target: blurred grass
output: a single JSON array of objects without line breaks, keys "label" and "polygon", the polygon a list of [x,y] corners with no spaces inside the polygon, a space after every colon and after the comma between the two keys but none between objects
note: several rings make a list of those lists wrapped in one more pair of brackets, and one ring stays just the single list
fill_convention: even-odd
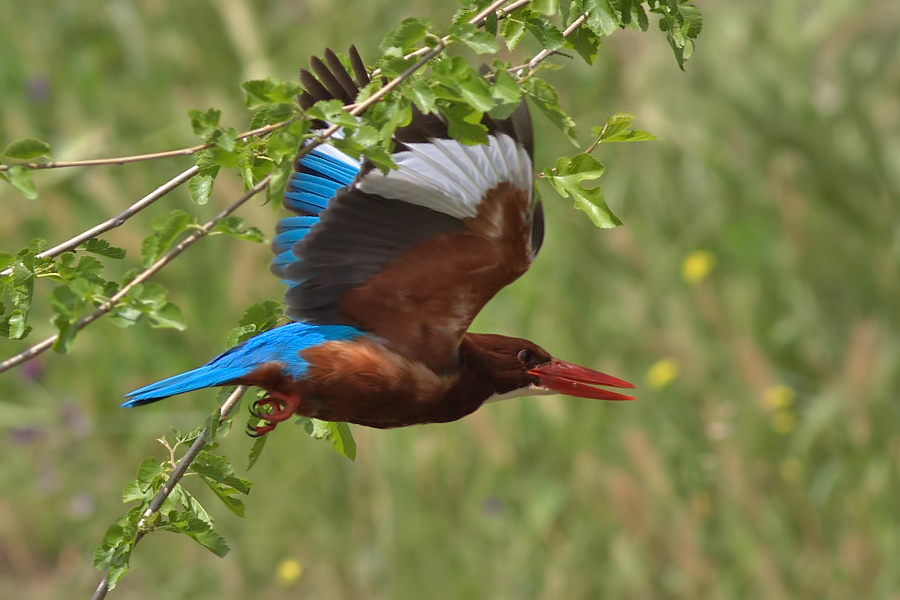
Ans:
[{"label": "blurred grass", "polygon": [[[630,110],[661,142],[601,147],[596,154],[606,163],[605,194],[626,227],[602,232],[545,188],[548,240],[533,270],[486,307],[474,329],[531,337],[559,356],[641,383],[638,402],[616,405],[564,398],[529,399],[489,406],[459,423],[385,432],[354,428],[360,455],[354,465],[290,427],[272,438],[255,470],[246,521],[234,518],[200,488],[234,552],[220,561],[189,540],[158,534],[145,539],[115,597],[274,598],[302,596],[326,598],[900,598],[900,311],[900,16],[891,0],[749,3],[701,3],[705,22],[697,52],[681,74],[661,34],[622,32],[604,44],[593,69],[575,62],[551,76],[584,132],[618,110]],[[355,43],[371,58],[382,35],[407,15],[446,23],[454,3],[374,1],[0,2],[0,145],[28,135],[51,141],[57,160],[129,154],[193,145],[185,110],[219,107],[227,124],[247,125],[238,83],[254,76],[292,77],[310,54]],[[197,393],[129,413],[115,408],[125,390],[201,363],[219,351],[246,303],[280,297],[280,285],[267,273],[268,249],[215,237],[198,244],[159,276],[191,326],[185,334],[141,327],[123,331],[102,320],[80,335],[70,356],[46,355],[0,381],[0,598],[85,598],[100,577],[90,566],[92,549],[122,510],[118,493],[146,454],[163,455],[153,440],[172,426],[193,427],[209,412],[214,393]],[[63,240],[117,211],[187,166],[185,160],[37,173],[37,202],[0,186],[2,247],[14,251],[33,237]],[[123,269],[134,265],[149,218],[177,207],[205,216],[240,193],[237,177],[220,176],[209,207],[195,207],[181,190],[108,237],[130,252]],[[572,148],[538,116],[538,169]],[[241,215],[270,231],[278,213],[255,204]],[[236,432],[225,441],[224,450],[238,463],[251,442]],[[32,343],[51,332],[46,310],[36,308]],[[25,346],[5,340],[3,357]]]}]

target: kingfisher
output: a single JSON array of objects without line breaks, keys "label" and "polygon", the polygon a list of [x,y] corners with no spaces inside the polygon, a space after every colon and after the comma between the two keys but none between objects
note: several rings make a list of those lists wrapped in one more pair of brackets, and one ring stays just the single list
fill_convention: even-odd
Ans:
[{"label": "kingfisher", "polygon": [[[466,331],[481,308],[501,289],[526,273],[544,238],[544,214],[533,190],[533,130],[525,98],[507,119],[495,119],[485,114],[481,122],[487,129],[487,143],[466,145],[450,137],[447,122],[440,114],[420,112],[413,104],[410,124],[395,130],[392,158],[397,168],[382,173],[369,159],[357,160],[326,143],[298,156],[282,204],[293,215],[278,221],[270,270],[288,285],[284,301],[291,322],[256,335],[198,368],[129,392],[124,407],[138,406],[200,388],[230,385],[260,386],[268,393],[250,409],[262,424],[250,428],[251,435],[263,436],[294,415],[382,428],[454,421],[470,414],[486,402],[524,396],[555,394],[606,400],[632,400],[630,396],[598,387],[634,388],[624,380],[556,358],[531,340]],[[371,79],[355,47],[350,47],[348,69],[330,48],[299,73],[304,90],[298,101],[305,110],[321,99],[352,103]]]}]

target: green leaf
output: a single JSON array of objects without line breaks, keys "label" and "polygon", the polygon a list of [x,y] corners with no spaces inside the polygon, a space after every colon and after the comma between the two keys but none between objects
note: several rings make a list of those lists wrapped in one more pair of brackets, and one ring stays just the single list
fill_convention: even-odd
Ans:
[{"label": "green leaf", "polygon": [[441,113],[448,119],[448,130],[451,137],[465,144],[471,145],[487,142],[487,129],[481,122],[483,113],[467,106],[457,104],[440,107]]},{"label": "green leaf", "polygon": [[335,451],[351,460],[355,460],[356,454],[356,445],[348,424],[343,422],[329,422],[327,439],[331,442],[332,447]]},{"label": "green leaf", "polygon": [[398,94],[390,94],[381,101],[372,106],[362,117],[362,123],[375,129],[378,133],[380,139],[371,141],[379,144],[383,148],[387,149],[392,143],[391,139],[396,129],[409,124],[412,116],[409,100]]},{"label": "green leaf", "polygon": [[541,16],[535,16],[528,19],[525,24],[528,31],[533,34],[543,48],[551,51],[560,49],[565,43],[565,38],[560,30],[556,27],[547,19]]},{"label": "green leaf", "polygon": [[497,104],[489,111],[491,117],[497,119],[504,119],[509,117],[516,109],[519,105],[521,100],[521,91],[515,79],[506,69],[501,66],[495,73],[491,94]]},{"label": "green leaf", "polygon": [[255,439],[248,456],[248,465],[247,469],[250,470],[257,462],[262,452],[268,438],[266,434]]},{"label": "green leaf", "polygon": [[218,221],[212,231],[214,232],[223,233],[235,238],[258,243],[268,243],[267,239],[261,230],[252,226],[246,226],[243,218],[238,216],[228,216]]},{"label": "green leaf", "polygon": [[276,326],[283,313],[283,309],[280,303],[275,301],[266,301],[262,303],[252,304],[248,306],[239,322],[240,326],[231,331],[226,341],[226,347],[230,348],[245,341],[257,333],[270,329]]},{"label": "green leaf", "polygon": [[104,268],[103,263],[91,256],[81,256],[77,264],[74,269],[73,276],[85,278],[89,281],[97,283],[104,283],[103,279],[99,277]]},{"label": "green leaf", "polygon": [[698,8],[695,6],[687,4],[681,4],[679,8],[683,21],[683,33],[689,38],[694,39],[699,35],[702,29],[702,17]]},{"label": "green leaf", "polygon": [[0,270],[5,270],[9,266],[13,264],[15,260],[15,256],[13,253],[0,251]]},{"label": "green leaf", "polygon": [[644,7],[640,2],[633,1],[630,8],[631,17],[629,26],[636,30],[647,31],[649,26],[649,19]]},{"label": "green leaf", "polygon": [[[252,80],[243,82],[241,86],[246,94],[245,105],[251,109],[273,104],[285,106],[289,106],[293,111],[293,103],[297,95],[302,92],[302,88],[297,82],[278,79],[279,78],[270,77],[262,80]],[[287,119],[282,117],[271,122],[278,122]],[[255,128],[261,125],[250,125]]]},{"label": "green leaf", "polygon": [[92,238],[80,245],[79,248],[89,252],[110,258],[117,259],[121,259],[125,257],[126,251],[121,248],[113,246],[105,240],[97,238]]},{"label": "green leaf", "polygon": [[199,137],[206,139],[219,130],[219,121],[221,114],[220,110],[210,108],[205,112],[192,109],[187,111],[190,118],[193,131]]},{"label": "green leaf", "polygon": [[598,180],[602,175],[604,168],[597,160],[585,153],[580,153],[571,158],[563,157],[559,158],[554,169],[545,169],[544,174],[546,179],[561,196],[566,198],[571,195],[574,200],[576,208],[585,212],[598,227],[609,228],[621,225],[621,221],[612,212],[603,199],[602,188],[598,187],[587,189],[582,186],[582,182]]},{"label": "green leaf", "polygon": [[176,485],[172,492],[180,492],[182,504],[186,507],[187,511],[198,519],[212,527],[213,523],[212,518],[202,505],[185,489],[180,485]]},{"label": "green leaf", "polygon": [[124,564],[118,564],[111,566],[106,575],[107,589],[110,590],[114,589],[123,576],[127,573],[130,568],[127,562]]},{"label": "green leaf", "polygon": [[298,108],[295,104],[282,103],[277,104],[264,105],[255,113],[250,122],[250,128],[255,129],[272,124],[286,121],[294,117],[298,114]]},{"label": "green leaf", "polygon": [[558,8],[558,0],[532,0],[530,7],[536,11],[548,15],[556,15]]},{"label": "green leaf", "polygon": [[406,18],[402,21],[400,26],[395,30],[386,35],[381,44],[380,47],[385,53],[397,56],[402,56],[407,54],[416,49],[417,44],[424,39],[432,27],[432,23],[427,19]]},{"label": "green leaf", "polygon": [[148,315],[151,327],[156,328],[171,328],[181,331],[187,328],[182,312],[178,306],[170,302],[166,302],[159,307],[151,311]]},{"label": "green leaf", "polygon": [[401,87],[404,96],[410,99],[417,107],[422,112],[426,114],[436,111],[435,103],[436,97],[434,92],[428,82],[420,78],[415,78],[406,81]]},{"label": "green leaf", "polygon": [[234,489],[214,483],[204,478],[204,480],[207,484],[215,493],[227,508],[238,517],[245,518],[245,506],[242,500],[234,496]]},{"label": "green leaf", "polygon": [[593,137],[598,138],[600,143],[624,142],[647,141],[656,139],[655,135],[643,130],[631,130],[630,126],[635,117],[633,114],[625,112],[619,112],[606,119],[606,125],[594,127],[592,130]]},{"label": "green leaf", "polygon": [[463,101],[469,104],[476,110],[483,112],[490,110],[495,105],[492,98],[490,84],[460,56],[437,62],[432,71],[432,79],[440,84],[435,90],[438,96],[453,101]]},{"label": "green leaf", "polygon": [[[292,156],[284,158],[272,169],[272,178],[266,189],[266,195],[267,201],[274,202],[280,202],[284,195],[288,183],[293,174],[293,167],[294,161],[293,156],[294,152]],[[260,230],[254,228],[250,228],[260,233],[261,239],[253,239],[249,241],[267,242],[267,240]],[[243,239],[250,239],[245,237]]]},{"label": "green leaf", "polygon": [[203,174],[196,174],[188,183],[188,190],[192,201],[199,205],[203,205],[208,202],[213,186],[215,175]]},{"label": "green leaf", "polygon": [[499,49],[495,36],[487,32],[480,29],[475,25],[467,23],[458,23],[451,26],[449,33],[451,40],[461,42],[478,54],[492,53],[496,53]]},{"label": "green leaf", "polygon": [[134,480],[124,486],[122,494],[122,499],[123,503],[129,503],[135,501],[142,501],[147,499],[147,495],[146,490],[142,490],[138,481]]},{"label": "green leaf", "polygon": [[30,170],[24,166],[20,165],[10,167],[5,173],[0,172],[0,178],[6,181],[19,191],[22,195],[31,200],[37,198],[37,190],[32,180]]},{"label": "green leaf", "polygon": [[25,313],[19,309],[14,309],[5,320],[6,325],[8,329],[6,336],[11,339],[23,339],[30,331],[30,327],[27,326]]},{"label": "green leaf", "polygon": [[20,160],[28,160],[44,156],[51,155],[51,148],[48,143],[32,138],[26,138],[11,143],[3,150],[2,155],[8,158]]},{"label": "green leaf", "polygon": [[553,86],[545,81],[536,77],[531,77],[524,83],[524,89],[542,112],[565,133],[570,142],[577,146],[578,142],[575,136],[576,130],[574,120],[562,110],[557,93]]},{"label": "green leaf", "polygon": [[150,227],[156,232],[144,240],[142,244],[142,256],[144,267],[149,266],[163,255],[169,248],[178,236],[193,224],[193,220],[189,214],[184,211],[176,209],[172,211],[167,215],[160,215],[154,218]]},{"label": "green leaf", "polygon": [[76,308],[79,298],[73,291],[70,286],[62,285],[53,289],[49,298],[50,303],[54,308],[56,313],[69,317],[74,317],[76,313]]},{"label": "green leaf", "polygon": [[685,61],[692,55],[694,46],[692,40],[696,38],[702,28],[702,19],[698,9],[694,6],[680,2],[669,0],[658,5],[650,4],[652,12],[660,14],[659,28],[666,33],[668,41],[674,53],[679,66],[683,70]]},{"label": "green leaf", "polygon": [[237,130],[232,127],[225,129],[220,129],[212,133],[209,137],[209,141],[227,152],[233,152],[238,142],[237,138],[238,134]]},{"label": "green leaf", "polygon": [[571,46],[589,65],[593,64],[596,57],[600,42],[600,38],[586,25],[581,25],[567,38],[567,45]]},{"label": "green leaf", "polygon": [[345,127],[355,129],[357,125],[356,118],[345,111],[343,103],[339,100],[323,100],[317,102],[306,111],[307,115],[313,118],[325,121]]},{"label": "green leaf", "polygon": [[501,36],[506,41],[507,47],[511,50],[515,48],[524,36],[525,30],[525,22],[516,18],[509,16],[500,23],[499,30]]},{"label": "green leaf", "polygon": [[163,466],[155,458],[146,458],[141,463],[138,468],[135,481],[140,485],[141,489],[146,491],[154,480],[163,474],[164,470]]},{"label": "green leaf", "polygon": [[374,166],[384,172],[397,168],[397,164],[393,161],[392,154],[387,150],[381,146],[374,145],[363,148],[362,153],[363,156],[373,163]]},{"label": "green leaf", "polygon": [[621,24],[621,20],[618,13],[610,0],[589,0],[586,4],[588,14],[587,25],[597,36],[606,36],[610,35],[618,29]]},{"label": "green leaf", "polygon": [[[224,557],[230,552],[230,548],[225,539],[221,535],[211,528],[200,531],[186,531],[185,533],[217,556]],[[198,519],[199,522],[203,522]]]}]

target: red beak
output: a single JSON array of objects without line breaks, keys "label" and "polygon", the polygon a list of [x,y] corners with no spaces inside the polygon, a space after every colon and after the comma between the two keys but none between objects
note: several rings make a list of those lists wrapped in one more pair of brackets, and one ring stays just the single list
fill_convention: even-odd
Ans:
[{"label": "red beak", "polygon": [[633,384],[592,369],[556,359],[552,359],[549,363],[530,369],[529,374],[539,377],[539,385],[557,393],[577,397],[621,401],[635,399],[632,397],[591,386],[600,385],[618,388],[635,388]]}]

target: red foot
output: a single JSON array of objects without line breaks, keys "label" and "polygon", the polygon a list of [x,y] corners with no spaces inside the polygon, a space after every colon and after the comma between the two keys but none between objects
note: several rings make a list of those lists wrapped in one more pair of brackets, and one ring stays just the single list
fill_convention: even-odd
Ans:
[{"label": "red foot", "polygon": [[248,426],[247,434],[253,437],[259,437],[266,434],[275,429],[277,424],[290,418],[295,412],[299,406],[300,402],[299,396],[294,396],[276,392],[269,392],[265,397],[254,402],[250,410],[251,415],[263,421],[264,425]]}]

